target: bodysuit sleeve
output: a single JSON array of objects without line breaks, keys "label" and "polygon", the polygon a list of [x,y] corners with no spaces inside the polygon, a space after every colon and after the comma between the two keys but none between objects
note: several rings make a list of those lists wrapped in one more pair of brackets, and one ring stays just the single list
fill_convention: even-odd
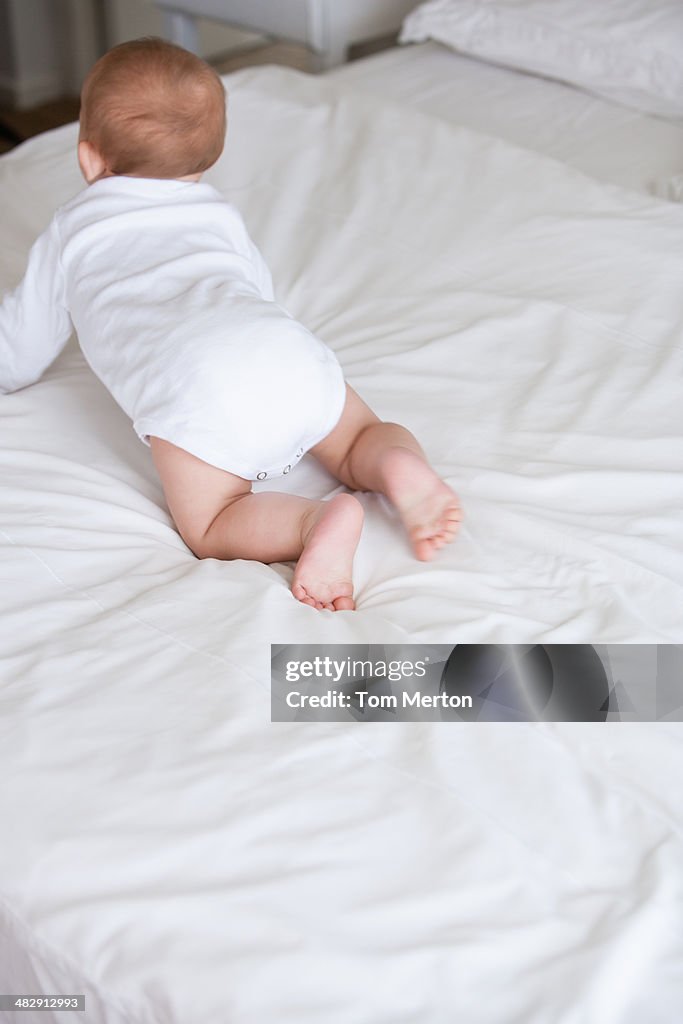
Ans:
[{"label": "bodysuit sleeve", "polygon": [[251,251],[251,260],[255,270],[257,283],[263,299],[270,302],[274,301],[274,291],[272,277],[269,269],[256,245],[250,239]]},{"label": "bodysuit sleeve", "polygon": [[72,323],[65,303],[64,284],[56,222],[52,224],[37,240],[30,251],[26,273],[21,283],[12,291],[5,293],[0,303],[0,393],[6,394],[35,383],[64,347],[72,332]]}]

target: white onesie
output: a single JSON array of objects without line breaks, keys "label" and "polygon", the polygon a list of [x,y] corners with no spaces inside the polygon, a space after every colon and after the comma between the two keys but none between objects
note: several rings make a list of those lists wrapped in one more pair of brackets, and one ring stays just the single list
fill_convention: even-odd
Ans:
[{"label": "white onesie", "polygon": [[324,438],[338,422],[346,397],[342,372],[334,353],[274,302],[271,277],[237,210],[209,184],[117,176],[96,181],[58,211],[47,231],[33,244],[24,281],[0,304],[0,392],[6,393],[34,383],[61,350],[75,327],[86,360],[126,413],[143,442],[151,435],[165,439],[215,466],[254,481],[288,473],[307,450]]}]

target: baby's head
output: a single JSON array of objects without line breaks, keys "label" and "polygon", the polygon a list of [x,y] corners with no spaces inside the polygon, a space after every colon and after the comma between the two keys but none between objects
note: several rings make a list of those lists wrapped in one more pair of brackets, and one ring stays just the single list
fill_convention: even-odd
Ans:
[{"label": "baby's head", "polygon": [[89,183],[109,174],[155,178],[181,178],[199,175],[213,165],[222,152],[226,131],[225,93],[220,77],[208,64],[190,52],[160,39],[149,38],[131,41],[115,47],[98,60],[87,76],[81,95],[79,159],[84,176]]}]

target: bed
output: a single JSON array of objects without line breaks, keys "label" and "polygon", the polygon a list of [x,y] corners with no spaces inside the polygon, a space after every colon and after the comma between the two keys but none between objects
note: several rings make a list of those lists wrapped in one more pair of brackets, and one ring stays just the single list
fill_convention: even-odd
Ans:
[{"label": "bed", "polygon": [[[683,207],[672,199],[683,168],[683,122],[640,113],[554,82],[472,60],[425,41],[317,78],[280,68],[254,68],[229,75],[230,146],[207,178],[237,203],[274,273],[278,299],[335,349],[350,381],[382,416],[405,421],[461,496],[467,517],[459,540],[429,565],[415,562],[383,500],[363,494],[367,524],[355,565],[357,612],[315,612],[290,596],[291,566],[194,559],[173,527],[148,453],[72,342],[36,386],[0,398],[2,588],[0,722],[0,993],[84,993],[87,1012],[0,1012],[11,1023],[85,1021],[89,1024],[437,1024],[458,1019],[471,1024],[673,1024],[682,1002],[681,727],[676,720],[648,724],[270,723],[270,644],[680,643],[683,614],[683,419],[680,406]],[[18,281],[29,245],[57,207],[80,187],[74,153],[75,125],[32,140],[0,160],[1,288]],[[278,486],[317,498],[337,493],[336,482],[308,459]],[[559,95],[569,113],[560,137],[554,128]]]}]

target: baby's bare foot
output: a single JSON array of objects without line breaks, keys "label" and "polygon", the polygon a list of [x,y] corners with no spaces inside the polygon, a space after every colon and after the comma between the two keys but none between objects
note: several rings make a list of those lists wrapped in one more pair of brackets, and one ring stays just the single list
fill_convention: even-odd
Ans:
[{"label": "baby's bare foot", "polygon": [[419,560],[427,561],[433,558],[437,550],[453,540],[462,519],[462,511],[457,497],[451,489],[420,456],[407,448],[395,447],[385,453],[382,469],[387,482],[386,489],[387,496],[395,506],[407,530],[415,555]]},{"label": "baby's bare foot", "polygon": [[363,509],[357,499],[347,494],[339,494],[324,505],[304,536],[304,548],[296,566],[292,587],[293,595],[300,601],[318,609],[337,610],[352,610],[356,607],[353,598],[352,568],[354,554],[359,541],[363,522]]}]

